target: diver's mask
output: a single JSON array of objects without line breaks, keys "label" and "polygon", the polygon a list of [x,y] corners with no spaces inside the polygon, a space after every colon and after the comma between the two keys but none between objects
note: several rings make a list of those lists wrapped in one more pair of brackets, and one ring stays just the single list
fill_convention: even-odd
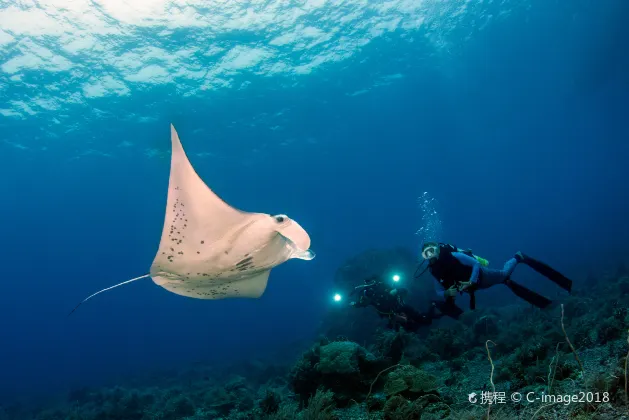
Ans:
[{"label": "diver's mask", "polygon": [[429,261],[433,259],[438,257],[439,253],[439,249],[437,244],[431,243],[427,243],[429,244],[424,245],[422,252],[422,256],[424,259]]}]

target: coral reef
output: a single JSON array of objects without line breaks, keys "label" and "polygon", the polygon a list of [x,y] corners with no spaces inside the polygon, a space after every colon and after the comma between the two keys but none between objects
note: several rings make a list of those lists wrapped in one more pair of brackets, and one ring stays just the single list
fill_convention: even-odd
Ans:
[{"label": "coral reef", "polygon": [[[583,283],[575,283],[573,294],[542,311],[522,304],[469,311],[456,321],[446,320],[416,333],[385,331],[377,319],[358,333],[360,340],[341,337],[330,339],[322,336],[306,351],[299,355],[288,365],[248,361],[246,369],[210,370],[200,376],[191,376],[182,384],[182,375],[165,385],[116,387],[100,389],[77,389],[55,407],[34,411],[4,410],[3,419],[69,420],[240,419],[280,420],[297,419],[459,419],[566,418],[629,419],[629,403],[627,370],[629,351],[629,274],[621,270],[596,277],[591,276]],[[321,331],[343,331],[353,327],[349,319],[358,311],[347,308],[335,312],[346,311],[350,316],[325,318]],[[565,403],[566,396],[574,396],[578,400]],[[345,268],[339,276],[347,276],[351,270]]]},{"label": "coral reef", "polygon": [[307,400],[316,393],[319,387],[323,387],[334,392],[334,398],[339,405],[346,406],[351,400],[363,397],[368,387],[368,379],[377,373],[380,368],[388,366],[388,361],[378,358],[354,342],[348,341],[335,341],[329,342],[324,338],[320,342],[302,356],[293,369],[290,374],[292,389],[303,401]]}]

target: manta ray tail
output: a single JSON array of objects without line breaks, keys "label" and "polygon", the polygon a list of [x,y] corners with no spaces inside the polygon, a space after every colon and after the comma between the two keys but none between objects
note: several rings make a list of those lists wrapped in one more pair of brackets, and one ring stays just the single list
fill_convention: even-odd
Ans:
[{"label": "manta ray tail", "polygon": [[132,282],[146,278],[147,278],[151,275],[150,274],[147,274],[140,276],[120,283],[106,288],[99,291],[89,296],[79,303],[68,315],[69,316],[83,303],[95,296],[101,293],[112,289]]}]

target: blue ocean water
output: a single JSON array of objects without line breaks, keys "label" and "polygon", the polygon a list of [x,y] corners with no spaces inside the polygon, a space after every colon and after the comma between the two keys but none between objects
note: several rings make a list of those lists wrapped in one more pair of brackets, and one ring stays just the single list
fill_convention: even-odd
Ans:
[{"label": "blue ocean water", "polygon": [[[0,394],[5,398],[50,394],[79,385],[104,383],[125,375],[184,366],[199,360],[227,363],[270,353],[311,337],[329,305],[334,273],[346,258],[373,247],[407,246],[416,252],[423,238],[437,235],[499,264],[519,250],[540,256],[577,280],[589,271],[627,258],[629,188],[627,102],[629,97],[628,4],[625,0],[451,0],[329,1],[73,0],[0,0],[0,166],[2,290],[0,294]],[[70,319],[65,316],[80,300],[99,289],[147,272],[159,243],[168,183],[170,122],[175,125],[193,165],[209,186],[230,204],[243,210],[290,215],[309,232],[317,257],[312,261],[293,260],[274,269],[262,299],[209,301],[189,299],[166,292],[147,279],[106,293],[83,305]],[[500,290],[478,295],[483,305],[499,305]]]}]

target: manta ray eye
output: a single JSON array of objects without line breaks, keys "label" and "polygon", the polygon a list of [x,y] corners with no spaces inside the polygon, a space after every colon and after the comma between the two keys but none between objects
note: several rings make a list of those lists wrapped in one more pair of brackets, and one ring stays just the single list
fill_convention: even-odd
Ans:
[{"label": "manta ray eye", "polygon": [[286,218],[284,217],[286,216],[279,215],[277,216],[275,216],[275,218],[276,222],[280,223],[284,222]]}]

